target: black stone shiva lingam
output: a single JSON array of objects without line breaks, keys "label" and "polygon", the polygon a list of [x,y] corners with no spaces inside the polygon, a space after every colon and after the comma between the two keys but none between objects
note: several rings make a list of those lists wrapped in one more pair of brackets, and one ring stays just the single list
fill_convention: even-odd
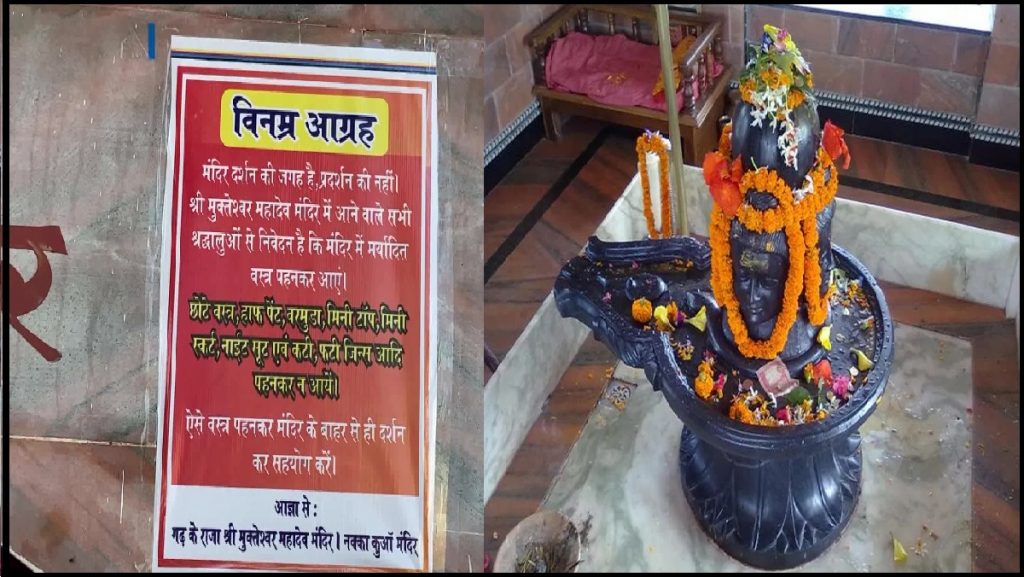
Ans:
[{"label": "black stone shiva lingam", "polygon": [[746,564],[765,569],[789,569],[820,556],[838,538],[851,519],[861,488],[860,427],[871,414],[884,391],[893,356],[893,326],[882,292],[867,269],[851,255],[830,243],[837,177],[835,161],[848,156],[840,131],[827,122],[822,131],[816,111],[811,72],[785,32],[767,26],[762,46],[752,56],[740,84],[742,99],[715,152],[706,157],[703,171],[714,201],[707,243],[691,237],[610,243],[591,238],[585,253],[565,265],[554,287],[561,315],[585,322],[626,364],[642,369],[684,423],[680,449],[681,481],[686,498],[702,529],[728,554]]}]

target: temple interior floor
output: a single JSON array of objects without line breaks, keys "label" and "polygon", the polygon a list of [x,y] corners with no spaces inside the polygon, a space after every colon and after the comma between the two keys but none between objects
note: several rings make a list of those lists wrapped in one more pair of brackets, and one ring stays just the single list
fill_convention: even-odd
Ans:
[{"label": "temple interior floor", "polygon": [[[581,249],[635,174],[634,131],[609,128],[595,121],[571,119],[558,143],[542,140],[485,196],[485,343],[500,361],[549,293],[561,266]],[[963,557],[952,539],[928,543],[924,555],[912,553],[920,527],[909,527],[903,539],[918,570],[1019,570],[1019,367],[1014,324],[1001,309],[882,282],[894,319],[905,332],[920,329],[935,342],[951,336],[954,347],[969,350],[968,371],[960,380],[969,403],[963,415],[970,454],[971,508],[947,515],[951,524],[959,514],[968,516],[973,553]],[[613,376],[618,360],[600,343],[588,338],[557,385],[485,508],[485,549],[493,558],[505,535],[520,521],[542,506],[561,507],[584,493],[564,490],[593,472],[579,456],[583,444],[600,442],[602,424],[611,416],[640,427],[640,413],[630,401],[622,415],[601,399],[614,388],[642,389],[628,379]],[[1019,236],[1019,173],[972,165],[961,156],[847,135],[854,163],[841,176],[840,197]],[[658,545],[651,551],[623,551],[622,568],[679,569],[658,563]],[[689,568],[726,568],[711,556]],[[692,515],[681,502],[676,517],[692,524]],[[860,566],[839,564],[826,567],[858,571]],[[629,466],[600,473],[625,475]],[[648,387],[633,399],[653,398]],[[605,542],[605,554],[618,552]],[[665,444],[677,450],[678,439]],[[858,514],[872,516],[859,506]]]}]

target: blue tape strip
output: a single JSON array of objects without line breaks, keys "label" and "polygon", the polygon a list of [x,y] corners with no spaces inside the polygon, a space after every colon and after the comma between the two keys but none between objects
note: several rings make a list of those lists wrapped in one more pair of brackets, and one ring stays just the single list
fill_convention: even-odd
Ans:
[{"label": "blue tape strip", "polygon": [[148,58],[151,60],[155,59],[155,22],[148,22]]}]

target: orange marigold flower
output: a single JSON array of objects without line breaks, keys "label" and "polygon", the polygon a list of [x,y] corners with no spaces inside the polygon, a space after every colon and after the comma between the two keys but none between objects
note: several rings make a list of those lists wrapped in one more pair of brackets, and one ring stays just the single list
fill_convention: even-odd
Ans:
[{"label": "orange marigold flower", "polygon": [[699,397],[706,400],[710,397],[714,388],[714,382],[712,376],[712,371],[711,362],[705,358],[698,366],[698,374],[694,384],[694,390]]},{"label": "orange marigold flower", "polygon": [[633,319],[637,322],[645,324],[651,320],[653,313],[652,305],[650,301],[645,298],[640,298],[633,301],[631,311]]},{"label": "orange marigold flower", "polygon": [[803,103],[804,99],[804,95],[802,91],[794,89],[791,89],[787,96],[787,106],[789,109],[793,109],[799,106]]},{"label": "orange marigold flower", "polygon": [[698,396],[703,399],[708,399],[713,391],[714,384],[711,378],[702,373],[696,378],[695,385],[695,391]]},{"label": "orange marigold flower", "polygon": [[678,322],[678,306],[674,301],[669,303],[666,308],[670,322],[674,323]]},{"label": "orange marigold flower", "polygon": [[736,398],[730,407],[729,414],[729,418],[748,424],[755,424],[755,418],[753,413],[746,405],[742,398]]}]

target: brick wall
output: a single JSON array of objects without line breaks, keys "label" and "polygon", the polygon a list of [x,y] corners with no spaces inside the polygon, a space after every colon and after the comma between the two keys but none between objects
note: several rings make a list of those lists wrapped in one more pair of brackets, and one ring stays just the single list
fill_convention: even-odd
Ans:
[{"label": "brick wall", "polygon": [[535,100],[532,94],[533,79],[530,56],[523,39],[535,28],[563,5],[492,5],[485,8],[484,38],[486,47],[484,57],[485,75],[484,124],[485,128],[484,141],[489,142],[506,127]]},{"label": "brick wall", "polygon": [[793,33],[796,41],[815,72],[816,87],[824,90],[932,110],[975,117],[989,43],[988,34],[943,30],[907,23],[884,22],[851,15],[829,14],[787,7],[747,5],[746,40],[758,41],[765,23],[783,26]]},{"label": "brick wall", "polygon": [[985,67],[977,118],[977,123],[1002,128],[1020,130],[1020,5],[997,5],[995,22]]},{"label": "brick wall", "polygon": [[731,66],[730,75],[733,79],[737,78],[743,66],[744,24],[744,5],[740,4],[714,5],[709,4],[702,7],[703,14],[719,18],[722,24],[722,37],[721,46],[723,59]]},{"label": "brick wall", "polygon": [[[802,51],[814,68],[816,84],[822,90],[911,106],[933,111],[960,114],[987,125],[1019,130],[1019,5],[998,5],[993,34],[946,30],[906,23],[882,22],[852,15],[830,14],[789,7],[735,4],[717,5],[703,5],[703,12],[723,19],[723,57],[732,67],[734,78],[742,67],[744,42],[759,40],[765,22],[782,26],[792,31]],[[489,142],[531,103],[532,72],[523,37],[561,5],[487,6],[485,13],[485,142]]]}]

